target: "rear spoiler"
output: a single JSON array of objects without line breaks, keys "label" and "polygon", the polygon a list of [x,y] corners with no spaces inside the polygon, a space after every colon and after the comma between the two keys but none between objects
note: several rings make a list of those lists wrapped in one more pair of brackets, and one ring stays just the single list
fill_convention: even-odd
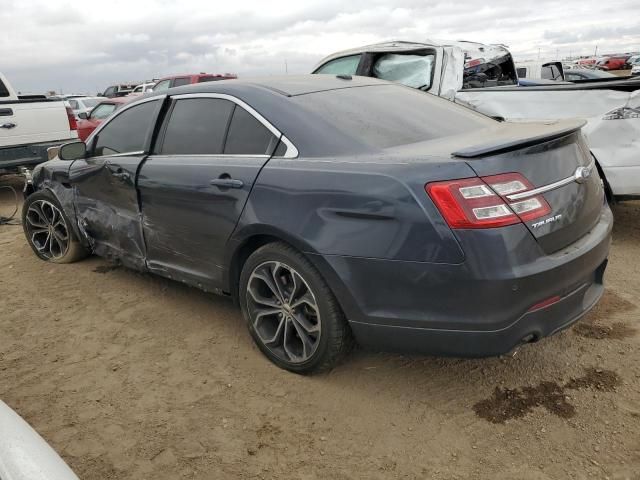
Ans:
[{"label": "rear spoiler", "polygon": [[[494,139],[487,142],[474,145],[452,152],[453,156],[464,158],[473,158],[483,156],[489,154],[497,154],[534,145],[566,136],[578,131],[587,123],[584,119],[583,120],[569,121],[557,122],[545,125],[521,123],[512,123],[511,133],[508,129],[502,137],[498,136]],[[501,125],[509,125],[507,122]]]}]

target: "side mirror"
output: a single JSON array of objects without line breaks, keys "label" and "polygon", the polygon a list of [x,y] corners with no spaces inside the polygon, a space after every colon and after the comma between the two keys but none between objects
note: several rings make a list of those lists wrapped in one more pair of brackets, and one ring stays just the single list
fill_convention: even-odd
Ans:
[{"label": "side mirror", "polygon": [[65,160],[70,161],[85,158],[87,152],[85,143],[81,141],[76,141],[64,144],[60,147],[58,152],[58,156],[61,160]]},{"label": "side mirror", "polygon": [[90,117],[89,116],[86,112],[82,112],[78,114],[78,118],[85,120],[86,120]]}]

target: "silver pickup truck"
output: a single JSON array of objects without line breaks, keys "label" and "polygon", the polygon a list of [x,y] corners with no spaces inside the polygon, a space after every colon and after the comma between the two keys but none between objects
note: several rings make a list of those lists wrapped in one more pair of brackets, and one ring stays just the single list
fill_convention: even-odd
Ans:
[{"label": "silver pickup truck", "polygon": [[487,45],[471,42],[448,42],[428,41],[424,43],[394,41],[356,48],[332,54],[320,61],[312,73],[324,74],[369,76],[397,82],[462,104],[494,118],[510,121],[540,121],[578,118],[588,121],[583,131],[607,188],[608,195],[619,199],[640,197],[640,77],[604,79],[571,83],[549,81],[543,85],[525,87],[520,84],[515,65],[510,52],[502,45]]},{"label": "silver pickup truck", "polygon": [[0,74],[0,174],[14,171],[23,166],[30,166],[47,160],[47,148],[61,144],[77,137],[76,122],[72,112],[62,100],[49,99],[42,95],[30,95],[26,96],[18,95],[1,72]]}]

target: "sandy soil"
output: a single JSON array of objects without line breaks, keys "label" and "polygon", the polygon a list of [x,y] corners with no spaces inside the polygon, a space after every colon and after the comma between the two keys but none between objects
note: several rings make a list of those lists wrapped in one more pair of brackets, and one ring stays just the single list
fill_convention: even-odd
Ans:
[{"label": "sandy soil", "polygon": [[[162,279],[112,267],[97,257],[62,267],[38,261],[26,244],[20,226],[0,226],[0,398],[20,413],[47,439],[83,480],[144,479],[282,478],[301,479],[473,478],[490,479],[640,478],[640,336],[637,332],[640,243],[640,203],[628,203],[615,206],[616,226],[607,279],[607,293],[599,307],[577,327],[539,343],[523,347],[512,357],[472,360],[413,357],[357,351],[330,374],[308,378],[290,374],[271,365],[252,344],[238,310],[229,301]],[[8,196],[0,190],[0,215],[8,210]]]}]

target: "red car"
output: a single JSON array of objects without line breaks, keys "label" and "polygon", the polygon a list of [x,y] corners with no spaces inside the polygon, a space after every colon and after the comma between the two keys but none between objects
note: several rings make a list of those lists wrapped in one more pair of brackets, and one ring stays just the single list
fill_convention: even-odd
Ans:
[{"label": "red car", "polygon": [[83,141],[101,124],[103,120],[110,116],[113,112],[128,102],[136,99],[136,97],[114,97],[102,101],[93,108],[90,113],[80,113],[77,125],[78,137]]},{"label": "red car", "polygon": [[627,56],[616,56],[614,57],[608,57],[601,60],[596,64],[596,68],[603,70],[615,70],[624,69],[626,64],[629,57]]},{"label": "red car", "polygon": [[163,91],[173,87],[176,87],[191,84],[222,80],[237,79],[237,75],[228,73],[222,74],[208,74],[202,72],[198,74],[193,74],[177,75],[169,77],[165,77],[161,79],[154,85],[153,90],[154,92]]}]

